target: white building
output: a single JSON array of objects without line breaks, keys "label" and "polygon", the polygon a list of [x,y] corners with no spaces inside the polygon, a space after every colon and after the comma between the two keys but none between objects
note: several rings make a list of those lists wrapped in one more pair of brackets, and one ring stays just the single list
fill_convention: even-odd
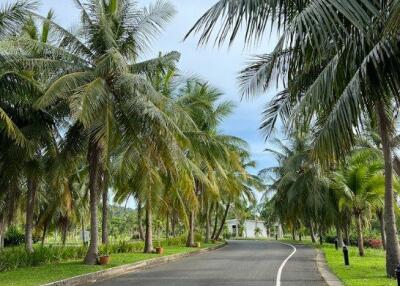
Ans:
[{"label": "white building", "polygon": [[[227,228],[232,237],[256,238],[262,238],[273,237],[277,234],[279,239],[283,237],[282,227],[278,224],[276,224],[267,231],[267,230],[263,221],[255,220],[246,220],[241,226],[237,219],[233,219],[226,221]],[[244,228],[241,231],[240,227]],[[242,236],[239,235],[242,231]]]}]

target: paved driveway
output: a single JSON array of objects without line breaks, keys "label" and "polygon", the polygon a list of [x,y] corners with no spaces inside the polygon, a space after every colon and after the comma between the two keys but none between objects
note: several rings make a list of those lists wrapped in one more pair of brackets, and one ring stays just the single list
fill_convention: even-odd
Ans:
[{"label": "paved driveway", "polygon": [[[326,285],[319,273],[314,260],[316,255],[315,250],[304,246],[296,246],[296,252],[288,259],[295,249],[291,246],[276,242],[256,241],[230,241],[227,246],[212,252],[190,257],[142,271],[131,273],[93,284],[99,286],[177,286],[192,285],[196,286],[217,285],[280,286],[290,285],[319,286]],[[281,279],[277,280],[279,269],[281,269]]]}]

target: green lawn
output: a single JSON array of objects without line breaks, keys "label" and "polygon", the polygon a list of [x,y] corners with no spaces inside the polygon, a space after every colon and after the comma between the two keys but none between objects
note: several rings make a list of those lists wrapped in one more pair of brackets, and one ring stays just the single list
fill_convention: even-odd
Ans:
[{"label": "green lawn", "polygon": [[304,240],[301,242],[285,239],[284,238],[283,242],[298,244],[312,245],[313,247],[321,249],[325,255],[327,263],[331,271],[347,286],[393,286],[397,285],[396,279],[390,279],[386,277],[385,262],[385,253],[383,250],[366,248],[364,257],[358,256],[358,247],[349,247],[349,255],[350,265],[345,267],[342,249],[336,250],[333,244],[328,244],[324,243],[322,247],[318,244],[320,243],[314,244],[308,239]]},{"label": "green lawn", "polygon": [[[111,257],[111,263],[106,266],[98,266],[100,265],[90,266],[84,265],[79,261],[73,261],[51,265],[44,265],[36,267],[22,268],[16,270],[0,273],[0,286],[35,286],[62,279],[96,271],[122,265],[136,262],[160,256],[156,254],[132,253],[126,253],[124,254],[113,254]],[[173,254],[190,252],[198,250],[195,248],[189,248],[181,246],[168,246],[163,249],[165,249],[164,256]],[[213,246],[213,244],[202,244],[202,248]]]},{"label": "green lawn", "polygon": [[385,262],[385,253],[383,250],[371,249],[366,248],[364,257],[358,256],[358,249],[355,247],[349,247],[350,266],[344,266],[343,254],[341,250],[336,251],[333,245],[324,244],[321,248],[325,254],[328,265],[333,273],[334,273],[343,281],[346,286],[393,286],[398,285],[394,279],[390,279],[386,277]]}]

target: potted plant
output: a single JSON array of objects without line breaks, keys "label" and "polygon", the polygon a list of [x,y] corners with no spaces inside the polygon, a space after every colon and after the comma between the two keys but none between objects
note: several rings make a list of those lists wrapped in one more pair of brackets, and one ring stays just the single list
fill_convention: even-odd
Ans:
[{"label": "potted plant", "polygon": [[98,263],[101,265],[105,265],[109,264],[110,260],[109,249],[107,244],[104,248],[100,249],[98,260]]},{"label": "potted plant", "polygon": [[156,253],[162,255],[164,253],[164,249],[161,245],[159,240],[158,242],[158,246],[156,248]]}]

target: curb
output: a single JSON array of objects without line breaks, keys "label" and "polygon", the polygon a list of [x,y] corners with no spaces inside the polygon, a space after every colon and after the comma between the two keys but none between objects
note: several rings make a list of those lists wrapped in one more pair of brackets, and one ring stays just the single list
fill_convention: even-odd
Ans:
[{"label": "curb", "polygon": [[317,266],[318,270],[328,286],[344,286],[344,285],[330,270],[326,263],[325,255],[324,254],[320,249],[316,249],[317,252],[316,261]]},{"label": "curb", "polygon": [[161,257],[154,258],[130,264],[123,265],[104,270],[99,271],[81,275],[45,284],[41,286],[74,286],[88,284],[101,281],[110,278],[122,275],[126,273],[133,272],[160,265],[180,259],[187,257],[198,255],[204,253],[221,248],[227,245],[227,241],[225,243],[211,247],[202,249],[196,251],[185,253],[174,254]]}]

